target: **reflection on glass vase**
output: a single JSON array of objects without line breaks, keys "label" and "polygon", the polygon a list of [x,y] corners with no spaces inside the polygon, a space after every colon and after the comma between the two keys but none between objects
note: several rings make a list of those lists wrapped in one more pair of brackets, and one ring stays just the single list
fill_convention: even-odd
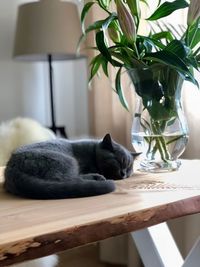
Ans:
[{"label": "reflection on glass vase", "polygon": [[134,85],[136,94],[136,105],[132,128],[132,143],[137,152],[142,152],[140,166],[140,170],[148,172],[162,172],[176,170],[180,167],[180,162],[178,159],[185,149],[188,139],[188,130],[186,121],[181,104],[181,92],[183,80],[179,73],[171,69],[167,66],[160,66],[158,65],[152,68],[140,69],[133,69],[129,70],[129,74]]}]

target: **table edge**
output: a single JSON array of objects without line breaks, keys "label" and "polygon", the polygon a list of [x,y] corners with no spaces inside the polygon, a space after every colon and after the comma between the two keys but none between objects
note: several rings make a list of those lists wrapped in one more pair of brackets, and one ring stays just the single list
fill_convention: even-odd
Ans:
[{"label": "table edge", "polygon": [[194,196],[182,200],[174,201],[174,202],[157,206],[150,209],[146,209],[136,212],[132,212],[119,216],[112,217],[108,219],[84,225],[69,228],[28,239],[20,240],[16,243],[9,243],[3,246],[0,245],[0,267],[4,267],[12,264],[45,256],[94,242],[100,241],[112,237],[145,228],[168,220],[193,214],[200,213],[200,196]]}]

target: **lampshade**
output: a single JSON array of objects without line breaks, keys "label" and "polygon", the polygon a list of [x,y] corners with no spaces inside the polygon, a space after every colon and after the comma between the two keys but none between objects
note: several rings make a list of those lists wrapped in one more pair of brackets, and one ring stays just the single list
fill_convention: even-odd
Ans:
[{"label": "lampshade", "polygon": [[16,29],[13,55],[15,59],[24,60],[39,61],[48,60],[47,55],[51,54],[53,60],[61,60],[72,59],[77,57],[76,53],[78,41],[81,35],[81,31],[80,20],[77,8],[75,4],[58,0],[39,0],[41,1],[24,4],[19,6]]}]

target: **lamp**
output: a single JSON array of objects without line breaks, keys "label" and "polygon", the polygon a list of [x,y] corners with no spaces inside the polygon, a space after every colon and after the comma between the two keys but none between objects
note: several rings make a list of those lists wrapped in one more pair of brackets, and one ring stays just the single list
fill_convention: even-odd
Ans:
[{"label": "lamp", "polygon": [[76,54],[76,50],[79,39],[81,35],[81,29],[79,16],[77,8],[75,4],[58,0],[39,0],[41,1],[24,4],[19,6],[16,29],[13,55],[15,59],[25,61],[47,61],[49,68],[49,84],[50,94],[51,122],[52,124],[50,128],[57,134],[59,132],[61,136],[67,137],[64,127],[57,127],[55,119],[55,115],[53,83],[53,75],[52,60],[64,60],[80,58],[82,56]]}]

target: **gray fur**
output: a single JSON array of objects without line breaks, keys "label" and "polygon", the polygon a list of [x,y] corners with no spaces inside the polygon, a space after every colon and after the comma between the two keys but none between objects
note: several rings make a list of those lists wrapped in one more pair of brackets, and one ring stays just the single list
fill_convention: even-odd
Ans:
[{"label": "gray fur", "polygon": [[24,146],[16,150],[12,155],[5,170],[5,180],[4,187],[7,192],[24,197],[36,199],[54,199],[93,196],[112,192],[116,188],[113,179],[122,179],[131,175],[133,167],[133,157],[130,152],[123,147],[112,140],[108,133],[102,140],[83,140],[71,141],[63,139],[52,140]]}]

